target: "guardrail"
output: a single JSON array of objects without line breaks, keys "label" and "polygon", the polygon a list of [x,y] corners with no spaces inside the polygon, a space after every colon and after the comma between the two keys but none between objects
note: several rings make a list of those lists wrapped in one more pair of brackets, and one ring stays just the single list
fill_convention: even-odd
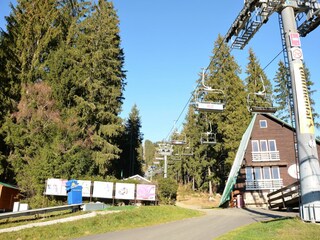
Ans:
[{"label": "guardrail", "polygon": [[45,214],[45,213],[58,211],[69,210],[69,209],[73,211],[80,210],[80,207],[83,205],[81,204],[74,204],[70,205],[58,206],[53,207],[49,207],[45,208],[28,210],[16,212],[2,213],[0,215],[0,219],[15,218],[15,217],[26,216],[41,214]]},{"label": "guardrail", "polygon": [[298,207],[299,205],[299,187],[300,185],[298,181],[297,182],[282,188],[276,191],[272,192],[267,195],[268,199],[268,204],[270,209],[277,208],[281,209],[284,208],[289,208]]}]

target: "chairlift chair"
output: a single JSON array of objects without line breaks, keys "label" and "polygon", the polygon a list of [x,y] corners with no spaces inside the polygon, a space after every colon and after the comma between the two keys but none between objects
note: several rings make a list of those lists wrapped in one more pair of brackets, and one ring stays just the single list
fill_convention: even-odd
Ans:
[{"label": "chairlift chair", "polygon": [[178,134],[180,135],[174,134],[176,135],[172,136],[171,140],[171,144],[174,145],[185,145],[187,143],[186,139],[186,135],[184,134]]},{"label": "chairlift chair", "polygon": [[[196,94],[196,97],[195,106],[198,111],[207,112],[222,112],[224,109],[225,102],[224,101],[224,92],[221,90],[215,89],[211,89],[207,88],[209,89],[199,89]],[[215,101],[205,100],[205,98],[210,96],[216,99]]]},{"label": "chairlift chair", "polygon": [[159,155],[166,156],[172,155],[173,149],[172,145],[167,143],[161,143],[158,148],[157,151]]},{"label": "chairlift chair", "polygon": [[216,133],[212,131],[212,126],[211,122],[208,122],[209,128],[210,129],[206,132],[201,134],[201,138],[200,140],[201,144],[216,144],[217,140],[216,139]]},{"label": "chairlift chair", "polygon": [[[202,81],[201,79],[202,86],[196,90],[195,103],[196,108],[198,111],[209,112],[220,112],[224,110],[225,100],[225,96],[224,92],[220,89],[214,89],[210,87],[205,84],[205,72],[203,69],[202,76]],[[216,99],[214,100],[209,100],[211,99]]]},{"label": "chairlift chair", "polygon": [[188,145],[189,146],[185,146],[182,150],[182,154],[180,155],[185,156],[193,156],[194,155],[193,150],[193,148]]},{"label": "chairlift chair", "polygon": [[216,137],[216,133],[210,132],[204,132],[206,133],[202,133],[201,136],[201,144],[216,144],[217,142]]},{"label": "chairlift chair", "polygon": [[261,91],[250,93],[247,96],[247,107],[250,113],[274,113],[278,110],[276,108],[272,106],[272,102],[271,104],[267,99],[269,95],[266,92],[264,82],[262,78],[262,76],[260,76],[260,79],[262,83],[262,91]]}]

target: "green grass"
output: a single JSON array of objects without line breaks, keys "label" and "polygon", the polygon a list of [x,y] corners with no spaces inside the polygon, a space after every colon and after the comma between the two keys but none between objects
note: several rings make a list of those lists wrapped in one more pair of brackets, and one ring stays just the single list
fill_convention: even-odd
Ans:
[{"label": "green grass", "polygon": [[136,208],[120,211],[122,212],[103,215],[99,215],[95,217],[66,223],[61,223],[43,227],[37,227],[10,233],[1,233],[0,238],[8,240],[13,239],[25,240],[26,239],[44,239],[48,240],[53,239],[70,239],[95,234],[127,229],[147,226],[193,217],[204,215],[201,212],[172,206],[145,206],[143,207]]},{"label": "green grass", "polygon": [[302,221],[298,218],[290,218],[288,219],[281,219],[264,222],[255,223],[247,226],[241,227],[220,237],[216,238],[216,240],[279,240],[311,240],[320,239],[320,224],[306,223]]},{"label": "green grass", "polygon": [[28,216],[24,216],[6,219],[1,219],[0,222],[0,229],[8,228],[27,224],[41,222],[49,221],[57,219],[85,214],[88,212],[77,211],[79,212],[71,212],[71,210],[66,210],[64,211],[60,211],[43,214],[32,215]]}]

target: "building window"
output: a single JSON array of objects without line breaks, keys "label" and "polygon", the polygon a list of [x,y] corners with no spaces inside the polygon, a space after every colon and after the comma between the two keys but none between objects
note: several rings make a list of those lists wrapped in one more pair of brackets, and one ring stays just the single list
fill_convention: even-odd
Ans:
[{"label": "building window", "polygon": [[259,122],[260,128],[267,128],[267,121],[265,120],[260,120]]},{"label": "building window", "polygon": [[268,140],[269,150],[270,151],[277,151],[276,142],[275,140]]},{"label": "building window", "polygon": [[276,140],[251,140],[252,146],[252,161],[279,161],[280,159],[280,155],[276,145]]},{"label": "building window", "polygon": [[259,141],[257,140],[252,140],[252,152],[259,152],[260,150],[259,145]]},{"label": "building window", "polygon": [[273,166],[271,167],[246,167],[246,189],[249,190],[273,189],[278,189],[282,187],[283,186],[283,182],[281,178],[280,177],[280,171],[278,166]]}]

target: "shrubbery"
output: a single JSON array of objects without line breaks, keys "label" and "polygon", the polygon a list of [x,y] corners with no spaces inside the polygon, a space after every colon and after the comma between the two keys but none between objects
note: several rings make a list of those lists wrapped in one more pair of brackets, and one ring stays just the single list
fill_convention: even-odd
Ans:
[{"label": "shrubbery", "polygon": [[174,204],[175,201],[177,196],[178,185],[175,180],[168,178],[163,178],[158,181],[159,199],[161,203],[166,204]]}]

